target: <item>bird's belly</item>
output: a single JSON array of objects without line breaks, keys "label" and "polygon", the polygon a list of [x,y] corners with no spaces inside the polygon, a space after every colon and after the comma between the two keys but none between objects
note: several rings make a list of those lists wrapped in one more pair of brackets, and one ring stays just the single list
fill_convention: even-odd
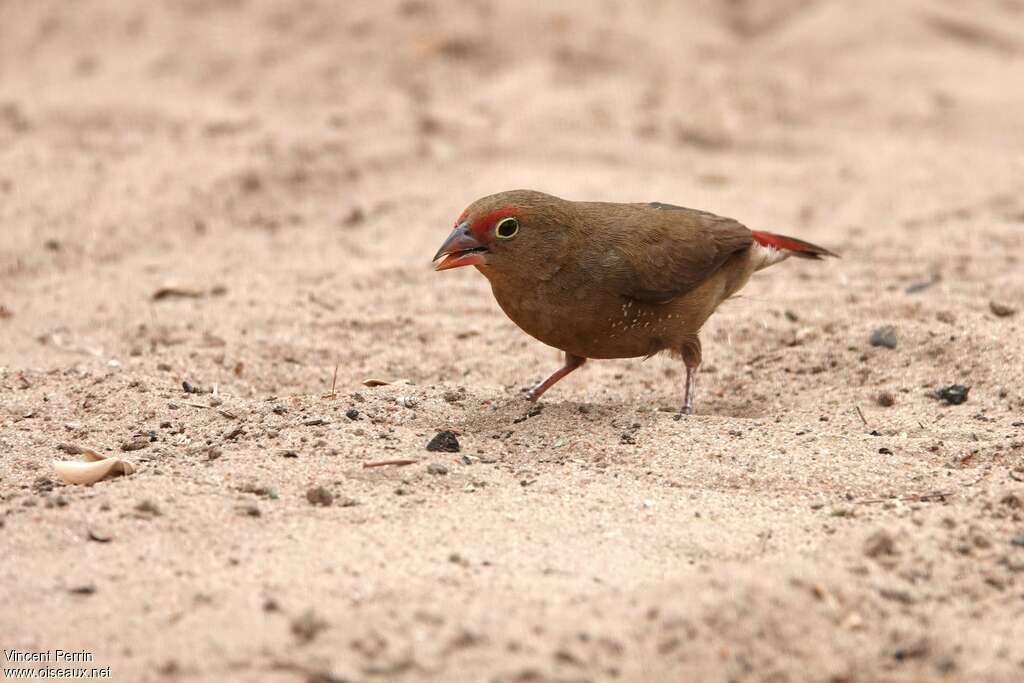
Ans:
[{"label": "bird's belly", "polygon": [[677,314],[672,306],[649,306],[618,297],[605,297],[594,295],[569,302],[556,308],[550,305],[551,297],[540,291],[528,293],[518,296],[505,296],[503,291],[494,291],[495,298],[508,317],[527,333],[542,342],[577,356],[598,359],[625,358],[647,356],[668,348],[677,348],[690,331],[686,320]]}]

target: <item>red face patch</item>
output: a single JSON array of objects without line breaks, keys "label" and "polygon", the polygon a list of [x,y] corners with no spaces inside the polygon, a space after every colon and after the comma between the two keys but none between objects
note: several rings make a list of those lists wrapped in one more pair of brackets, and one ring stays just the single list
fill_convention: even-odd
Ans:
[{"label": "red face patch", "polygon": [[[515,207],[510,206],[491,211],[474,219],[470,227],[470,231],[476,239],[483,243],[489,241],[489,234],[493,227],[502,219],[511,216],[520,217],[520,211]],[[465,219],[465,214],[459,220],[460,223]]]}]

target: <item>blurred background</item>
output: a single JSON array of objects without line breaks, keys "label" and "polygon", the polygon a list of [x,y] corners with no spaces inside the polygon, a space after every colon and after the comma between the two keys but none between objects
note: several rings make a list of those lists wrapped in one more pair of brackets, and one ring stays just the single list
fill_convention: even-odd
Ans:
[{"label": "blurred background", "polygon": [[[278,680],[352,662],[355,680],[451,679],[455,670],[480,681],[508,662],[506,681],[574,680],[709,680],[725,670],[737,679],[798,680],[810,670],[821,680],[914,680],[1020,674],[1022,631],[1007,595],[1021,575],[1007,549],[1013,512],[996,516],[1021,439],[1012,422],[1024,406],[1021,308],[1024,280],[1024,0],[886,0],[568,0],[561,2],[478,0],[0,0],[0,442],[9,470],[0,479],[11,557],[0,584],[10,588],[0,633],[17,632],[39,647],[75,642],[96,649],[133,681],[183,674],[198,680]],[[517,391],[553,370],[558,357],[505,319],[476,271],[431,272],[430,259],[463,208],[479,196],[523,186],[578,200],[663,201],[732,216],[750,227],[795,235],[841,253],[839,262],[790,262],[759,275],[709,322],[703,336],[706,367],[694,421],[669,420],[681,397],[681,367],[673,360],[594,362],[547,394],[543,415],[523,418]],[[59,493],[71,507],[31,505],[59,444],[72,440],[116,451],[139,434],[155,436],[135,479]],[[362,460],[423,454],[423,444],[440,428],[456,429],[475,465],[452,461],[450,479],[410,469],[362,474]],[[847,515],[847,503],[963,486],[991,474],[960,507],[865,506]],[[862,537],[877,526],[932,539],[886,555],[889,575],[863,556]],[[218,389],[237,424],[210,410],[184,410],[181,381]],[[315,482],[361,504],[312,511],[304,493]],[[929,393],[953,382],[972,386],[969,404],[948,413]],[[99,589],[94,601],[65,593],[65,568],[78,566]],[[82,519],[111,523],[119,540],[104,547],[81,539]],[[896,325],[898,349],[875,348],[867,340],[880,325]],[[409,379],[417,388],[363,388],[364,378]],[[166,515],[141,522],[134,504],[148,496]],[[238,483],[252,465],[269,489]],[[667,604],[674,627],[649,616]],[[125,643],[123,650],[96,645],[101,635]],[[988,541],[960,538],[978,523]],[[292,658],[310,628],[316,642]]]}]

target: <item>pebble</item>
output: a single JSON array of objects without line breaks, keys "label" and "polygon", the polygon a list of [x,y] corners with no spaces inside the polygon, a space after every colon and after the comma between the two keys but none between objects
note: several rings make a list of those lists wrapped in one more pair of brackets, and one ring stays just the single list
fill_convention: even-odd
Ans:
[{"label": "pebble", "polygon": [[120,446],[121,450],[127,452],[135,451],[143,449],[147,447],[149,443],[148,438],[142,437],[137,437],[132,440],[123,442]]},{"label": "pebble", "polygon": [[890,407],[894,405],[896,401],[895,397],[892,393],[887,391],[883,391],[877,396],[876,401],[879,406],[886,407]]},{"label": "pebble", "polygon": [[354,408],[350,408],[352,409],[347,410],[345,414],[346,417],[351,420],[357,420],[360,414],[358,410]]},{"label": "pebble", "polygon": [[460,444],[454,432],[448,430],[444,430],[437,433],[427,444],[426,449],[432,452],[460,452]]},{"label": "pebble", "polygon": [[447,475],[449,471],[448,467],[440,463],[432,463],[427,466],[427,473],[435,475]]},{"label": "pebble", "polygon": [[328,627],[327,622],[321,618],[311,609],[292,621],[290,627],[292,634],[302,643],[310,643],[322,631]]},{"label": "pebble", "polygon": [[1024,533],[1014,537],[1010,541],[1012,545],[1024,548]]},{"label": "pebble", "polygon": [[142,501],[135,506],[135,510],[143,515],[154,516],[159,516],[162,514],[156,503],[148,499]]},{"label": "pebble", "polygon": [[1014,315],[1017,311],[1016,309],[1000,302],[990,301],[989,306],[992,313],[998,317],[1009,317]]},{"label": "pebble", "polygon": [[958,384],[954,384],[938,390],[935,394],[935,398],[943,401],[951,405],[958,405],[963,404],[967,400],[970,387]]},{"label": "pebble", "polygon": [[94,527],[89,529],[87,535],[89,540],[100,543],[109,543],[113,538],[113,534],[106,530]]},{"label": "pebble", "polygon": [[895,540],[888,531],[883,529],[875,532],[866,539],[863,546],[864,553],[869,557],[875,558],[881,556],[892,556],[896,554]]},{"label": "pebble", "polygon": [[893,349],[897,348],[897,332],[895,326],[887,325],[878,328],[871,334],[869,341],[872,346]]},{"label": "pebble", "polygon": [[328,507],[332,505],[334,501],[334,495],[328,489],[323,486],[316,486],[307,490],[306,495],[306,499],[311,505]]}]

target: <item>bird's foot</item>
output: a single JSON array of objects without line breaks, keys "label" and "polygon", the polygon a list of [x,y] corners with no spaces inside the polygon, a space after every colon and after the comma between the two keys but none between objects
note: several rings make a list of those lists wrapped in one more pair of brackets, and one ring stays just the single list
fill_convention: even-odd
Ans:
[{"label": "bird's foot", "polygon": [[684,405],[679,412],[675,414],[674,418],[677,422],[682,419],[684,415],[692,415],[694,411],[692,405]]}]

